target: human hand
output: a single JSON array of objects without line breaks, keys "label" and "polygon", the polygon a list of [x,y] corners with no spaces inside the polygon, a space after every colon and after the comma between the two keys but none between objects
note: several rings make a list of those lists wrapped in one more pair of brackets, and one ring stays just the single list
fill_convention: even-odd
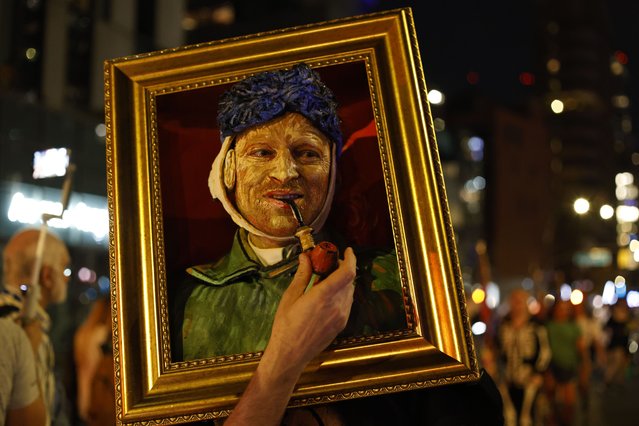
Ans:
[{"label": "human hand", "polygon": [[299,258],[299,268],[287,290],[283,294],[275,316],[270,339],[256,370],[240,400],[225,424],[232,425],[259,424],[280,424],[286,406],[302,371],[311,360],[326,348],[347,323],[353,299],[356,262],[354,252],[350,248],[345,251],[344,260],[339,262],[338,268],[319,283],[305,292],[312,274],[311,260],[307,254],[301,254]]},{"label": "human hand", "polygon": [[286,377],[296,381],[306,365],[333,341],[339,332],[346,326],[353,300],[356,259],[352,249],[348,248],[344,254],[344,260],[340,261],[337,269],[305,293],[304,291],[311,277],[312,271],[309,256],[304,253],[299,256],[300,264],[298,270],[292,282],[283,295],[276,313],[269,342],[262,359],[269,367],[268,369],[281,378]]}]

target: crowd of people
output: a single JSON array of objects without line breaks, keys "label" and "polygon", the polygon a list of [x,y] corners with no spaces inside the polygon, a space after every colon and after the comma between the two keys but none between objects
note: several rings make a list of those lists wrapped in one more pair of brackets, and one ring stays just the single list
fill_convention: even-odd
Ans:
[{"label": "crowd of people", "polygon": [[[62,426],[79,424],[96,425],[115,425],[115,395],[113,383],[113,366],[110,354],[111,318],[108,301],[104,298],[96,302],[87,318],[74,334],[74,357],[76,388],[72,394],[56,370],[56,361],[49,331],[53,325],[46,309],[53,305],[63,303],[67,297],[68,277],[65,272],[71,260],[66,246],[63,241],[50,232],[37,229],[26,229],[13,236],[3,250],[3,275],[0,296],[0,344],[5,349],[0,352],[0,424],[27,426],[51,425]],[[32,284],[34,268],[38,272],[39,298]],[[29,298],[36,298],[34,314],[29,314]],[[44,243],[39,254],[38,245],[42,234]]]},{"label": "crowd of people", "polygon": [[[498,385],[502,397],[506,424],[516,426],[537,425],[564,426],[588,423],[588,412],[591,402],[593,376],[597,378],[597,385],[607,389],[623,389],[632,363],[628,347],[631,333],[636,324],[625,300],[621,299],[607,309],[607,316],[594,317],[584,302],[576,304],[558,299],[548,306],[541,303],[522,288],[510,293],[507,315],[499,319],[486,335],[479,349],[484,366]],[[115,417],[112,358],[110,354],[110,307],[106,298],[96,301],[87,317],[74,333],[74,358],[76,387],[72,400],[55,377],[53,353],[47,331],[51,325],[45,308],[66,298],[67,279],[63,272],[70,260],[68,252],[63,242],[51,234],[47,234],[39,281],[42,294],[35,316],[27,320],[22,315],[28,291],[19,284],[29,280],[34,261],[39,231],[31,229],[19,233],[10,240],[3,253],[3,287],[0,326],[0,344],[13,350],[4,352],[0,358],[0,374],[5,385],[0,388],[0,416],[6,425],[78,424],[97,425],[115,425]],[[547,309],[530,309],[544,305]]]},{"label": "crowd of people", "polygon": [[482,361],[497,383],[502,395],[506,425],[517,426],[537,425],[560,426],[571,426],[579,424],[591,424],[589,413],[593,391],[592,382],[595,377],[600,390],[623,390],[626,384],[631,365],[629,346],[631,333],[636,324],[625,299],[618,299],[615,304],[604,309],[604,315],[595,317],[584,301],[574,304],[567,300],[549,298],[538,300],[522,288],[511,292],[508,301],[508,314],[494,321],[479,346]]}]

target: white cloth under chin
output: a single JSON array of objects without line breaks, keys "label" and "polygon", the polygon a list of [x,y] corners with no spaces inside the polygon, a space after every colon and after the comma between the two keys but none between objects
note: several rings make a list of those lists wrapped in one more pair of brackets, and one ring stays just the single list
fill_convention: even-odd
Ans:
[{"label": "white cloth under chin", "polygon": [[248,241],[250,246],[262,264],[262,265],[267,266],[273,265],[283,260],[284,256],[283,255],[284,248],[280,247],[272,248],[259,248],[254,245],[249,236]]}]

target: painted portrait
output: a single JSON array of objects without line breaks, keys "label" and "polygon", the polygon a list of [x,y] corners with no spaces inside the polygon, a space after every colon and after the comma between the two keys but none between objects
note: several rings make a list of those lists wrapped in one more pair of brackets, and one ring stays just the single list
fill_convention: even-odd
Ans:
[{"label": "painted portrait", "polygon": [[163,207],[166,243],[167,265],[171,265],[168,285],[170,290],[173,360],[178,361],[262,351],[268,340],[272,321],[282,292],[287,288],[297,267],[297,255],[304,249],[296,232],[308,226],[315,246],[322,242],[331,242],[338,252],[352,246],[359,261],[354,307],[347,327],[340,335],[341,340],[407,329],[401,281],[395,252],[365,62],[357,61],[315,70],[302,63],[289,68],[262,72],[232,84],[159,96],[157,100],[160,164],[180,165],[162,174]]}]

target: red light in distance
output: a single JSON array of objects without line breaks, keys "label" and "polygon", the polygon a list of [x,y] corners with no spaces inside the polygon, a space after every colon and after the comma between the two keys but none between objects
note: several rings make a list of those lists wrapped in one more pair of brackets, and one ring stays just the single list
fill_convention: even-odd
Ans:
[{"label": "red light in distance", "polygon": [[628,62],[628,56],[625,52],[617,50],[614,54],[616,60],[620,63],[624,65],[626,65]]},{"label": "red light in distance", "polygon": [[522,85],[528,86],[532,86],[535,82],[535,78],[533,74],[528,72],[523,72],[519,74],[519,80]]},{"label": "red light in distance", "polygon": [[479,81],[479,73],[474,71],[471,71],[467,73],[466,78],[468,83],[472,85],[474,85],[478,83]]}]

